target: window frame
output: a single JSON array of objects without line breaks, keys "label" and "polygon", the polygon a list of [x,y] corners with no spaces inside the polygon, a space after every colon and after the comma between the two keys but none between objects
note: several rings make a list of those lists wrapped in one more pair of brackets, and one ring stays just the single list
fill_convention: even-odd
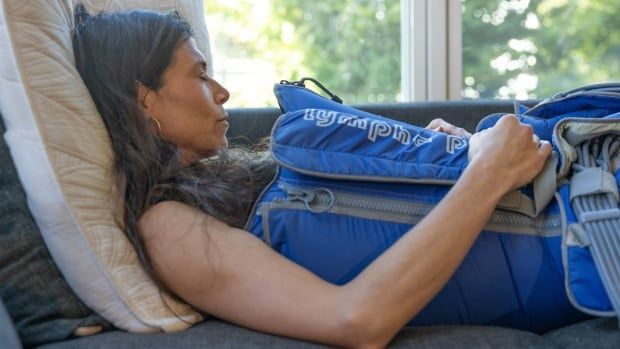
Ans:
[{"label": "window frame", "polygon": [[462,9],[461,0],[401,0],[401,82],[402,98],[404,102],[461,99],[462,77]]}]

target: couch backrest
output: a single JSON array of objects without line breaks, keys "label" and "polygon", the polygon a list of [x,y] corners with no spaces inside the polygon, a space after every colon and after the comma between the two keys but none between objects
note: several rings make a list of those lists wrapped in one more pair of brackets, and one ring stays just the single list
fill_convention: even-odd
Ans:
[{"label": "couch backrest", "polygon": [[[453,124],[473,132],[478,122],[487,115],[495,113],[509,113],[514,112],[514,101],[506,100],[469,100],[465,101],[431,102],[373,104],[353,106],[365,111],[420,126],[426,126],[432,119],[441,118]],[[229,137],[232,144],[252,144],[261,138],[269,136],[273,124],[280,114],[280,110],[276,108],[235,108],[227,110],[230,116],[230,128]],[[537,101],[527,101],[525,105],[533,105]]]}]

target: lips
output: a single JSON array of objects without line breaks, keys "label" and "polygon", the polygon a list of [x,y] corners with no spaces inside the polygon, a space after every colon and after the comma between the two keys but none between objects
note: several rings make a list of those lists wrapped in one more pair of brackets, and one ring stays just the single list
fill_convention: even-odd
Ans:
[{"label": "lips", "polygon": [[224,117],[221,118],[217,120],[218,122],[227,121],[229,117],[228,114],[225,114]]}]

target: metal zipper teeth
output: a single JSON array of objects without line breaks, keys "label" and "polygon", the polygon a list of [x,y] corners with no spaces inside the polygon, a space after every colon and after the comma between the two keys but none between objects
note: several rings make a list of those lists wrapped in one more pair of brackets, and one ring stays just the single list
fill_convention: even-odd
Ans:
[{"label": "metal zipper teeth", "polygon": [[[425,204],[419,204],[413,205],[398,201],[381,198],[376,200],[369,199],[365,197],[340,191],[335,191],[330,189],[334,195],[334,202],[333,207],[343,206],[347,208],[361,209],[366,210],[406,216],[423,217],[429,213],[435,205],[428,205],[428,207],[418,207]],[[540,229],[561,227],[561,219],[555,217],[542,220],[542,222],[534,220],[528,217],[523,217],[515,213],[506,213],[495,211],[490,218],[488,223],[493,224],[505,224],[527,226],[529,227],[534,226]],[[320,193],[316,195],[313,201],[323,205],[328,205],[330,200],[329,195]],[[298,189],[311,192],[312,188],[280,183],[280,188],[286,192],[291,189]],[[273,201],[281,203],[293,203],[290,198],[278,197]],[[303,207],[297,207],[302,209]]]}]

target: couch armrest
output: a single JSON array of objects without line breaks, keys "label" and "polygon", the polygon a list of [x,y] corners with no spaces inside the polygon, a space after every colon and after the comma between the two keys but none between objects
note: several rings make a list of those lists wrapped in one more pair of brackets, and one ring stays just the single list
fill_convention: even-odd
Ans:
[{"label": "couch armrest", "polygon": [[8,314],[1,299],[0,300],[0,345],[5,349],[20,349],[22,348],[14,326],[11,319]]}]

